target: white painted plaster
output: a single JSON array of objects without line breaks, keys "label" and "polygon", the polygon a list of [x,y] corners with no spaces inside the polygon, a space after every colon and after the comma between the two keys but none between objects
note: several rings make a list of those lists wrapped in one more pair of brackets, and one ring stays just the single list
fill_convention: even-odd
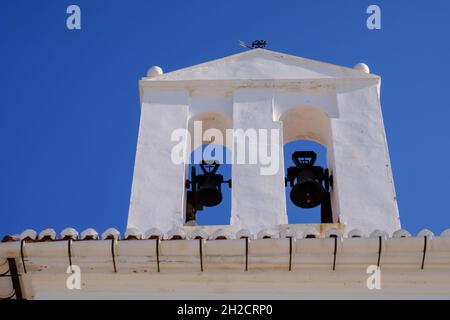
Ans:
[{"label": "white painted plaster", "polygon": [[[281,135],[280,140],[275,142],[269,141],[268,146],[272,143],[276,143],[280,145],[279,151],[280,169],[275,175],[261,175],[261,164],[234,164],[232,172],[233,185],[232,192],[232,207],[231,224],[236,231],[244,228],[255,234],[263,229],[274,230],[278,225],[287,223],[287,217],[284,190],[284,167],[282,153]],[[281,123],[273,121],[273,91],[269,89],[239,89],[234,92],[233,116],[234,128],[246,130],[250,128],[257,129],[277,129],[281,131]],[[236,142],[235,146],[237,150],[237,144],[242,142]]]},{"label": "white painted plaster", "polygon": [[397,205],[391,168],[382,118],[380,104],[375,86],[363,86],[353,88],[337,89],[337,96],[340,118],[331,120],[331,129],[334,166],[333,172],[334,180],[334,188],[338,191],[340,222],[345,224],[350,228],[357,228],[366,234],[378,228],[391,234],[401,228]]},{"label": "white painted plaster", "polygon": [[354,66],[354,69],[364,73],[370,74],[370,69],[368,65],[364,63],[359,63]]},{"label": "white painted plaster", "polygon": [[141,110],[141,116],[131,197],[130,211],[128,221],[128,228],[134,227],[144,232],[151,228],[158,228],[164,233],[176,227],[181,227],[184,223],[185,164],[174,164],[171,160],[172,148],[174,144],[171,140],[173,130],[180,128],[187,129],[188,117],[188,94],[185,90],[173,91],[153,91],[149,90],[145,92]]},{"label": "white painted plaster", "polygon": [[240,79],[313,79],[317,78],[370,77],[370,76],[353,69],[325,63],[303,58],[282,53],[261,49],[256,49],[227,57],[214,61],[168,73],[158,78],[158,80],[169,80],[173,81],[182,80],[201,80]]},{"label": "white painted plaster", "polygon": [[148,70],[147,75],[150,79],[151,78],[159,76],[163,74],[163,69],[157,66],[153,66]]}]

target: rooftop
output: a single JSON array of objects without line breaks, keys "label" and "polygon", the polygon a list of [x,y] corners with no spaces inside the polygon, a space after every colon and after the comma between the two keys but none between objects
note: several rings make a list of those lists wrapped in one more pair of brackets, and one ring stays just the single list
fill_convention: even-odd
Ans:
[{"label": "rooftop", "polygon": [[[209,234],[200,228],[193,228],[184,230],[172,231],[165,235],[155,229],[143,234],[137,230],[127,230],[123,238],[115,228],[107,229],[101,236],[93,229],[84,230],[80,235],[74,228],[64,229],[58,237],[54,229],[47,229],[38,233],[33,230],[25,230],[22,234],[6,236],[0,244],[0,274],[4,275],[0,280],[0,298],[14,297],[14,288],[8,259],[14,258],[17,263],[17,276],[35,277],[65,275],[68,267],[78,266],[87,274],[103,275],[107,274],[128,275],[182,275],[210,274],[217,278],[231,274],[260,273],[276,274],[289,273],[302,275],[322,273],[330,277],[336,272],[347,272],[364,270],[370,265],[382,266],[384,270],[394,270],[418,275],[423,270],[435,272],[447,272],[450,267],[450,228],[437,237],[430,230],[423,230],[415,236],[404,230],[400,230],[391,235],[378,230],[369,235],[364,235],[357,230],[352,230],[345,235],[339,229],[330,227],[321,233],[312,228],[308,229],[302,234],[296,234],[288,231],[275,235],[262,231],[256,235],[250,234],[244,230],[234,234],[218,230],[213,234]],[[341,273],[336,273],[336,277],[341,277]],[[28,297],[32,297],[32,293],[28,292]]]}]

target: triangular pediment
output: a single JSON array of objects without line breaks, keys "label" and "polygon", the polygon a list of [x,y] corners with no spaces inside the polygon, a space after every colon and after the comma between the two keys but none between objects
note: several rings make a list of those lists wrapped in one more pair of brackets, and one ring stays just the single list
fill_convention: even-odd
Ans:
[{"label": "triangular pediment", "polygon": [[162,80],[174,81],[181,80],[216,80],[273,79],[322,79],[345,78],[370,78],[375,76],[353,69],[299,57],[263,49],[254,49],[220,59],[167,73],[150,79],[159,81]]}]

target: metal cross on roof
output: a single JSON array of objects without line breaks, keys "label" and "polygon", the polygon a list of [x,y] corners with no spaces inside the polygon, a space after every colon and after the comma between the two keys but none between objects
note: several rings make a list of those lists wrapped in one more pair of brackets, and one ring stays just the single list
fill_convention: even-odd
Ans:
[{"label": "metal cross on roof", "polygon": [[251,45],[248,45],[242,41],[239,41],[240,45],[241,46],[250,49],[265,48],[267,45],[267,41],[265,40],[254,40]]}]

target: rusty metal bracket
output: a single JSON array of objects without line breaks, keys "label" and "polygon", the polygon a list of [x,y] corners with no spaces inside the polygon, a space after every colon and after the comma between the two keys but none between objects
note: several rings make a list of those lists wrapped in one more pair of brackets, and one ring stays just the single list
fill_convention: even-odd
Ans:
[{"label": "rusty metal bracket", "polygon": [[24,271],[25,275],[27,273],[26,264],[25,266],[24,251],[24,247],[25,239],[22,239],[20,245],[20,252],[22,264]]},{"label": "rusty metal bracket", "polygon": [[336,268],[337,247],[337,241],[338,237],[335,235],[330,236],[333,238],[334,238],[334,244],[333,261],[333,266],[332,268],[334,272]]},{"label": "rusty metal bracket", "polygon": [[292,241],[292,236],[288,237],[289,239],[289,271],[293,270],[292,269],[292,254],[293,250]]},{"label": "rusty metal bracket", "polygon": [[156,254],[157,270],[158,274],[160,271],[160,264],[159,247],[159,243],[160,241],[159,236],[156,240]]},{"label": "rusty metal bracket", "polygon": [[23,300],[23,298],[20,280],[20,276],[19,276],[17,267],[16,262],[14,258],[8,258],[9,267],[11,276],[12,283],[17,300]]},{"label": "rusty metal bracket", "polygon": [[247,273],[248,269],[248,261],[249,245],[249,239],[248,237],[244,237],[245,241],[245,270]]},{"label": "rusty metal bracket", "polygon": [[203,252],[202,243],[203,239],[201,238],[197,239],[199,240],[199,247],[200,263],[200,267],[202,273],[204,269],[203,268]]},{"label": "rusty metal bracket", "polygon": [[114,236],[111,240],[111,252],[114,269],[114,272],[117,273],[117,270],[115,256],[115,239]]},{"label": "rusty metal bracket", "polygon": [[424,238],[424,242],[423,255],[422,259],[421,270],[424,270],[426,256],[428,243],[428,238],[425,234]]},{"label": "rusty metal bracket", "polygon": [[73,273],[72,264],[72,255],[71,251],[72,239],[68,239],[68,255],[69,265],[71,273]]},{"label": "rusty metal bracket", "polygon": [[379,269],[381,260],[382,248],[382,236],[379,236],[379,248],[378,253],[377,266]]}]

